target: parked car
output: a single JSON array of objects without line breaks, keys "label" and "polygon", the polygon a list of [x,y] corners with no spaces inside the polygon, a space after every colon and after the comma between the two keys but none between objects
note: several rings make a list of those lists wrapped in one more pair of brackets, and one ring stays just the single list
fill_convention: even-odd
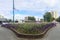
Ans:
[{"label": "parked car", "polygon": [[2,22],[2,24],[9,24],[6,22]]},{"label": "parked car", "polygon": [[0,21],[0,24],[2,24],[2,21]]}]

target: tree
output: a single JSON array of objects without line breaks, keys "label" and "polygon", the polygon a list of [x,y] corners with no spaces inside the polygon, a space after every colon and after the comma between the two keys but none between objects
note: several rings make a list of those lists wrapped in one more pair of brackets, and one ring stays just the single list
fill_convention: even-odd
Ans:
[{"label": "tree", "polygon": [[35,21],[35,17],[28,16],[28,20]]},{"label": "tree", "polygon": [[16,18],[15,22],[18,23],[18,20]]},{"label": "tree", "polygon": [[11,18],[10,20],[9,18],[8,22],[12,22]]},{"label": "tree", "polygon": [[44,16],[44,21],[49,22],[53,21],[53,17],[51,13],[52,12],[46,12]]},{"label": "tree", "polygon": [[17,23],[18,23],[18,20],[14,21]]},{"label": "tree", "polygon": [[58,22],[60,22],[60,16],[55,20]]},{"label": "tree", "polygon": [[40,19],[41,22],[44,22],[44,19]]}]

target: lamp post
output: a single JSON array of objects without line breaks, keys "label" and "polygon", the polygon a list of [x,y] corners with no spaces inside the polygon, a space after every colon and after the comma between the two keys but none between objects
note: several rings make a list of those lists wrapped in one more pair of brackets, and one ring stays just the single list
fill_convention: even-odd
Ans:
[{"label": "lamp post", "polygon": [[15,8],[14,7],[14,0],[13,1],[13,24],[14,22],[15,17],[14,19],[15,16],[14,11]]}]

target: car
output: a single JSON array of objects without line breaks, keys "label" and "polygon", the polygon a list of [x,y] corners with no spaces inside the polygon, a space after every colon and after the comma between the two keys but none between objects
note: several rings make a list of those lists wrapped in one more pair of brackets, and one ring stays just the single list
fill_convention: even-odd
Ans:
[{"label": "car", "polygon": [[2,24],[9,24],[6,22],[2,22]]}]

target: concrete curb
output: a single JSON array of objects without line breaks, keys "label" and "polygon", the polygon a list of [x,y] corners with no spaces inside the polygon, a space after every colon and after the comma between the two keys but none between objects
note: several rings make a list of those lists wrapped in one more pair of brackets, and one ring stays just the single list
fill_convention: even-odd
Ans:
[{"label": "concrete curb", "polygon": [[48,30],[52,28],[53,27],[49,27],[49,28],[45,30],[45,31],[40,34],[25,34],[17,32],[15,29],[11,28],[10,28],[18,37],[27,38],[43,38],[43,37],[47,32]]}]

